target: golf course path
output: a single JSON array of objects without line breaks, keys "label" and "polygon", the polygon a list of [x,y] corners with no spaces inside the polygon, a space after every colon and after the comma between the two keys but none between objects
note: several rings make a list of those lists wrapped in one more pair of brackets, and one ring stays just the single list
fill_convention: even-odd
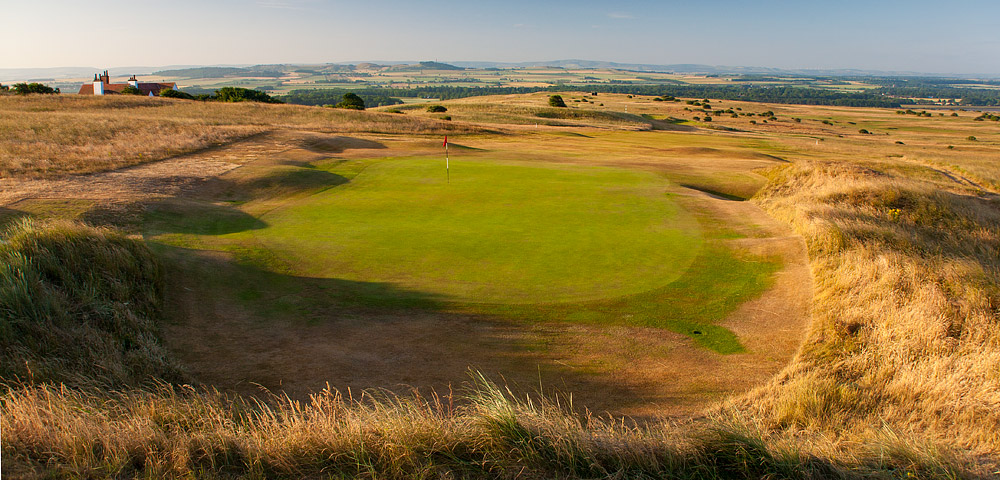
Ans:
[{"label": "golf course path", "polygon": [[219,147],[117,170],[92,174],[67,176],[51,179],[29,179],[7,178],[0,179],[0,206],[16,209],[19,203],[37,199],[90,200],[98,204],[109,205],[128,203],[178,195],[210,179],[246,164],[292,147],[288,140],[293,136],[287,132],[278,131]]}]

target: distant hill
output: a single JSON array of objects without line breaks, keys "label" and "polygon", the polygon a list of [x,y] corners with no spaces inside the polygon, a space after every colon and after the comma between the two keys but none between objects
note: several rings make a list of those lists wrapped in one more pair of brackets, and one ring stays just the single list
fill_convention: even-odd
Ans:
[{"label": "distant hill", "polygon": [[433,70],[441,70],[462,71],[466,68],[444,63],[431,61],[422,61],[416,64],[407,64],[395,65],[381,66],[382,69],[392,71],[410,71]]},{"label": "distant hill", "polygon": [[1000,78],[998,75],[966,74],[933,74],[904,71],[884,71],[857,69],[788,69],[746,66],[728,66],[697,64],[643,64],[573,59],[530,62],[506,62],[464,61],[447,63],[434,61],[377,61],[310,64],[285,64],[255,65],[237,64],[201,66],[190,65],[103,67],[4,68],[0,68],[0,84],[34,80],[57,81],[68,79],[86,79],[96,72],[108,69],[113,77],[153,74],[170,77],[193,78],[213,78],[242,76],[279,78],[286,73],[295,72],[322,74],[347,72],[360,70],[379,71],[389,70],[394,71],[489,69],[552,67],[571,69],[612,69],[642,72],[666,72],[683,74],[734,75],[762,75],[785,76],[794,75],[844,77],[911,77],[973,79],[985,79]]},{"label": "distant hill", "polygon": [[652,72],[664,72],[684,74],[754,74],[787,75],[856,76],[913,76],[967,78],[982,78],[982,75],[932,74],[908,71],[885,71],[854,69],[785,69],[765,67],[741,66],[727,66],[696,64],[638,64],[572,59],[547,61],[506,63],[502,62],[452,62],[452,64],[467,68],[512,68],[557,67],[572,69],[613,69]]},{"label": "distant hill", "polygon": [[442,70],[464,70],[465,68],[445,63],[438,62],[434,61],[422,61],[418,64],[425,69]]},{"label": "distant hill", "polygon": [[239,75],[245,73],[246,69],[242,68],[228,67],[197,67],[191,68],[164,70],[154,72],[155,75],[159,75],[172,77],[195,78],[210,78],[221,77],[229,75]]},{"label": "distant hill", "polygon": [[259,65],[251,67],[201,67],[165,70],[153,72],[154,75],[159,75],[171,77],[196,78],[217,78],[231,76],[274,77],[276,78],[284,75],[283,70],[289,66],[281,65]]}]

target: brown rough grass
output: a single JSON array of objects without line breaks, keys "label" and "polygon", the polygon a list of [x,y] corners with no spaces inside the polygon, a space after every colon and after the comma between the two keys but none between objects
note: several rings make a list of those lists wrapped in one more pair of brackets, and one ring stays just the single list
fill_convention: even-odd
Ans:
[{"label": "brown rough grass", "polygon": [[[1000,454],[1000,265],[1000,197],[986,186],[1000,180],[996,169],[978,169],[982,185],[925,165],[958,162],[949,148],[939,144],[937,152],[928,147],[920,160],[900,156],[887,159],[866,158],[855,150],[826,149],[828,159],[802,159],[772,171],[770,184],[754,199],[774,217],[789,224],[807,240],[814,278],[813,325],[799,356],[771,384],[730,405],[726,411],[740,411],[766,424],[764,428],[791,437],[815,440],[838,448],[875,442],[883,428],[993,460]],[[992,165],[997,165],[998,153],[992,153]],[[971,160],[982,165],[982,156]]]},{"label": "brown rough grass", "polygon": [[103,97],[83,96],[1,96],[0,102],[0,170],[0,177],[20,177],[37,178],[104,171],[130,166],[237,141],[277,127],[327,132],[406,133],[419,134],[476,131],[475,127],[416,117],[312,107],[250,103],[218,103],[159,98],[116,96]]}]

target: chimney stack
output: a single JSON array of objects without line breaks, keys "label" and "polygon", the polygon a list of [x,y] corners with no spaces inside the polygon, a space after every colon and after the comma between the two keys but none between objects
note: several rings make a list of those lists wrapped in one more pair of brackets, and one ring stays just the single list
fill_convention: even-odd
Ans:
[{"label": "chimney stack", "polygon": [[93,95],[104,95],[104,83],[105,85],[104,79],[102,75],[95,74],[93,85]]},{"label": "chimney stack", "polygon": [[138,88],[138,80],[137,80],[135,75],[133,75],[128,79],[128,84],[136,88]]}]

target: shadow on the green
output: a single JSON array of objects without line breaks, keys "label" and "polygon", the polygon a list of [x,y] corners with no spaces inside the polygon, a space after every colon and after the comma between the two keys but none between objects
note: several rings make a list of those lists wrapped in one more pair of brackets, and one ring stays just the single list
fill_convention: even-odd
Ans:
[{"label": "shadow on the green", "polygon": [[4,227],[10,223],[16,220],[25,217],[30,215],[25,212],[18,210],[0,207],[0,228]]},{"label": "shadow on the green", "polygon": [[351,137],[314,135],[302,141],[302,147],[307,150],[317,153],[340,153],[349,149],[386,149],[387,147],[381,143],[369,140]]},{"label": "shadow on the green", "polygon": [[486,149],[459,144],[458,143],[448,142],[448,146],[453,149],[469,151],[486,151]]},{"label": "shadow on the green", "polygon": [[[165,261],[167,320],[172,323],[211,320],[219,312],[247,319],[243,328],[258,328],[267,335],[284,338],[318,335],[331,340],[321,348],[338,352],[341,361],[363,361],[356,367],[376,371],[398,363],[400,357],[410,359],[418,371],[433,365],[434,377],[447,379],[447,383],[422,384],[421,388],[448,388],[449,382],[458,385],[467,380],[470,368],[501,377],[526,388],[513,390],[519,394],[530,394],[540,383],[572,392],[584,408],[589,403],[607,405],[608,392],[615,392],[614,408],[626,409],[646,404],[654,386],[642,384],[625,385],[608,375],[594,374],[556,363],[511,331],[520,331],[532,336],[531,326],[496,315],[455,311],[451,302],[433,293],[411,290],[388,283],[297,276],[274,271],[280,267],[267,251],[231,251],[231,257],[154,242],[149,246]],[[326,378],[307,370],[300,370],[295,373],[320,388],[325,381],[335,388],[396,389],[401,393],[413,392],[412,382],[427,382],[419,376],[405,382],[392,380],[359,386],[350,375],[340,378]],[[237,351],[259,354],[262,359],[274,354],[266,343],[247,345],[223,335],[213,335],[205,340],[216,352]],[[322,355],[306,346],[292,348],[282,343],[282,355]],[[391,335],[376,342],[351,341],[372,333]],[[416,330],[400,328],[411,333],[387,334],[404,325],[417,325]],[[393,372],[393,378],[404,378],[413,373]],[[441,332],[451,339],[441,344]],[[233,371],[234,377],[247,373]]]},{"label": "shadow on the green", "polygon": [[146,232],[152,234],[176,233],[217,236],[264,228],[268,225],[257,218],[230,206],[204,202],[173,200],[166,200],[146,206],[144,222]]},{"label": "shadow on the green", "polygon": [[237,185],[247,193],[253,195],[267,192],[272,193],[276,190],[289,191],[300,191],[339,186],[348,183],[349,179],[341,175],[333,173],[310,166],[277,170],[265,176],[255,178],[248,182]]},{"label": "shadow on the green", "polygon": [[746,201],[748,198],[724,192],[698,185],[686,183],[680,183],[678,186],[699,191],[720,199],[732,201]]},{"label": "shadow on the green", "polygon": [[588,138],[595,138],[592,136],[576,132],[554,132],[550,135],[565,136],[571,137]]},{"label": "shadow on the green", "polygon": [[657,119],[648,114],[642,114],[641,118],[651,125],[652,130],[690,132],[698,130],[698,128],[686,124],[687,121],[683,119],[673,117],[669,117],[662,119]]},{"label": "shadow on the green", "polygon": [[244,202],[259,198],[272,198],[297,194],[310,191],[318,191],[346,184],[350,181],[348,178],[316,167],[310,164],[278,166],[264,176],[258,176],[247,179],[215,178],[206,183],[203,196],[211,200],[230,202]]}]

